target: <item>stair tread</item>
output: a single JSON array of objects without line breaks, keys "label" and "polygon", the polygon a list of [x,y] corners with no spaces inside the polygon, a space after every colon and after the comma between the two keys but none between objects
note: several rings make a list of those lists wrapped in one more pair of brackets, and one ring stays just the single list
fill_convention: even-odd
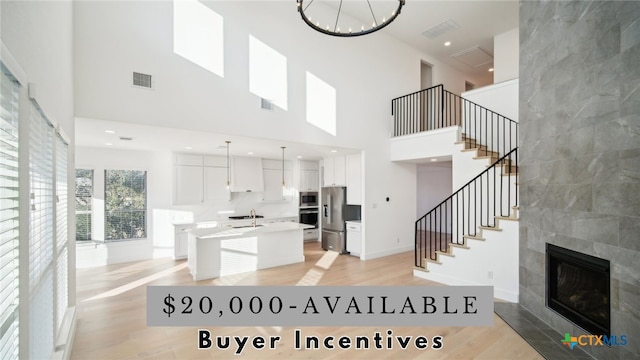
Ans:
[{"label": "stair tread", "polygon": [[466,245],[463,245],[452,243],[450,244],[448,244],[452,247],[460,248],[465,249],[470,249],[470,247]]},{"label": "stair tread", "polygon": [[439,251],[437,249],[436,254],[452,257],[455,257],[455,255],[451,253],[447,252]]},{"label": "stair tread", "polygon": [[502,229],[497,227],[485,226],[480,226],[477,228],[484,230],[498,231],[502,231]]},{"label": "stair tread", "polygon": [[428,269],[419,267],[418,266],[414,266],[413,269],[416,270],[424,272],[429,272]]},{"label": "stair tread", "polygon": [[495,216],[495,218],[500,220],[515,221],[519,221],[519,218],[511,217],[499,216]]},{"label": "stair tread", "polygon": [[442,264],[441,262],[437,260],[433,260],[429,258],[425,258],[425,260],[427,263],[431,263],[440,265]]},{"label": "stair tread", "polygon": [[465,235],[463,235],[463,238],[473,239],[476,240],[480,240],[482,241],[487,240],[485,238],[477,236]]}]

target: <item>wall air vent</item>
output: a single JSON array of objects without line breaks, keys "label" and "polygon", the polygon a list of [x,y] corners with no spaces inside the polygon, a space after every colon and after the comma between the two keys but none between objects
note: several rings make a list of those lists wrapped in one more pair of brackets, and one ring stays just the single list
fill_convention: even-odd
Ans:
[{"label": "wall air vent", "polygon": [[273,102],[270,100],[266,100],[268,99],[261,98],[261,109],[266,110],[273,110]]},{"label": "wall air vent", "polygon": [[153,88],[152,83],[152,76],[148,74],[139,73],[137,72],[133,72],[133,76],[132,78],[133,82],[133,86],[146,88],[151,89]]},{"label": "wall air vent", "polygon": [[476,68],[483,65],[488,64],[493,62],[493,56],[489,53],[477,46],[467,49],[455,54],[451,55],[451,57],[467,65],[472,68]]},{"label": "wall air vent", "polygon": [[434,26],[427,30],[422,33],[422,35],[430,39],[434,39],[439,36],[443,34],[460,28],[460,26],[451,19],[449,19],[439,24]]},{"label": "wall air vent", "polygon": [[123,141],[130,141],[134,139],[132,137],[128,137],[120,136],[119,139]]}]

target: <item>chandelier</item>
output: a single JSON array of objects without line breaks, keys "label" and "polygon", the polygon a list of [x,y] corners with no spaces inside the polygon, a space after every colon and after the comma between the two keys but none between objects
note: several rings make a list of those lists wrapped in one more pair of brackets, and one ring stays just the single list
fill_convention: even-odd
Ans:
[{"label": "chandelier", "polygon": [[[369,0],[356,2],[357,1],[345,1],[359,14],[353,14],[368,23],[362,24],[346,24],[340,21],[340,16],[343,9],[343,0],[339,1],[335,19],[330,15],[326,14],[325,10],[331,8],[327,6],[323,9],[313,7],[314,0],[305,1],[303,0],[296,0],[299,13],[306,24],[315,30],[328,35],[343,37],[352,37],[366,35],[377,31],[385,27],[393,21],[399,15],[406,0],[397,0],[397,7],[393,6],[383,12],[376,6],[377,15]],[[359,3],[360,9],[354,8],[354,3]],[[320,20],[317,15],[325,20]],[[315,14],[312,18],[311,14]]]}]

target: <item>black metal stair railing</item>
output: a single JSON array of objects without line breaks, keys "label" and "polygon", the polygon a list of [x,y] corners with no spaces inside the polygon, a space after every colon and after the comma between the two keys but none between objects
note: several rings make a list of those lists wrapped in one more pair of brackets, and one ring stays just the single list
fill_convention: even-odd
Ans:
[{"label": "black metal stair railing", "polygon": [[518,123],[504,116],[448,91],[444,89],[443,85],[439,85],[396,98],[392,100],[393,132],[393,137],[408,135],[433,130],[454,126],[461,126],[463,135],[462,139],[466,144],[466,148],[478,148],[481,156],[490,156],[496,158],[510,151],[517,146],[518,132]]},{"label": "black metal stair railing", "polygon": [[518,168],[518,155],[516,147],[500,158],[489,167],[415,222],[415,267],[425,268],[425,259],[437,260],[437,252],[448,253],[451,244],[465,246],[466,242],[465,237],[474,237],[478,235],[478,226],[495,227],[495,216],[506,217],[511,217],[515,206],[518,206],[518,194],[516,180]]}]

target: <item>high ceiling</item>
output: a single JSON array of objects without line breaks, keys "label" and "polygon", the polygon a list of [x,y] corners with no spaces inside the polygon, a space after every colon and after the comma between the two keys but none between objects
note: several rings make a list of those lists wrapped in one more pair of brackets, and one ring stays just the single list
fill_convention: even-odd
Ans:
[{"label": "high ceiling", "polygon": [[[396,20],[382,30],[386,33],[424,52],[464,73],[476,78],[481,77],[492,83],[492,75],[487,71],[494,63],[484,63],[487,54],[493,56],[493,40],[495,36],[519,26],[519,2],[515,0],[488,1],[480,0],[461,1],[453,0],[444,1],[428,0],[406,0],[405,4]],[[384,15],[388,16],[397,6],[398,0],[370,0],[371,9],[365,0],[343,0],[341,13],[357,19],[354,28],[359,29],[362,23],[369,27],[372,22],[371,10],[379,21]],[[334,24],[335,20],[334,14],[317,14],[316,21]],[[337,0],[315,0],[314,3],[322,2],[334,8],[336,14],[341,1]],[[482,64],[476,67],[470,66],[452,55],[465,53],[467,59],[474,61],[473,65]],[[342,31],[350,27],[348,17],[341,16]],[[431,38],[423,33],[440,25],[436,30],[442,30]],[[311,12],[313,4],[306,0],[303,4]],[[444,46],[445,42],[450,42],[450,46]]]},{"label": "high ceiling", "polygon": [[[486,70],[494,64],[488,63],[474,68],[452,57],[452,55],[476,48],[493,55],[493,36],[518,27],[518,0],[486,1],[477,0],[467,1],[456,1],[406,0],[406,4],[397,19],[382,31],[396,38],[442,62],[450,65],[461,72],[475,78],[488,77],[487,83],[492,83],[492,74]],[[287,146],[286,157],[290,159],[298,155],[306,159],[318,159],[330,155],[332,150],[351,153],[354,149],[337,149],[304,144],[273,142],[259,139],[237,138],[222,135],[98,120],[78,118],[76,122],[76,145],[83,146],[147,150],[164,149],[168,151],[224,154],[225,150],[219,147],[223,145],[225,140],[231,140],[234,155],[244,155],[252,152],[257,156],[268,158],[279,158],[281,154],[280,146]],[[346,0],[342,7],[346,18],[366,19],[370,12],[365,0]],[[459,27],[432,38],[423,35],[424,32],[447,21],[455,23]],[[397,0],[371,1],[373,9],[394,9],[397,5]],[[331,0],[328,4],[336,9],[340,2]],[[119,136],[134,137],[133,141],[120,140]],[[104,133],[107,130],[115,130],[115,134]],[[443,46],[446,41],[452,42],[450,46]]]}]

